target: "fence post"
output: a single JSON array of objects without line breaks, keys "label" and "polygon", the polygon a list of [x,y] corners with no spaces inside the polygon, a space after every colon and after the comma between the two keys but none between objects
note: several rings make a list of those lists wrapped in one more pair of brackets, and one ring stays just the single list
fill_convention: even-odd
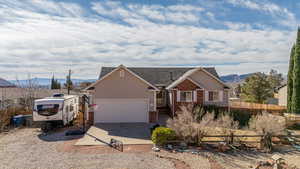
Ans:
[{"label": "fence post", "polygon": [[234,135],[232,131],[229,136],[230,137],[229,142],[229,144],[233,144],[234,140]]}]

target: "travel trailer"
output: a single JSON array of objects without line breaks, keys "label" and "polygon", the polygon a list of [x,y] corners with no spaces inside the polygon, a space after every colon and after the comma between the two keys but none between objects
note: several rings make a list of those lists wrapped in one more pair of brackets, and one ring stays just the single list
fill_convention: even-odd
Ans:
[{"label": "travel trailer", "polygon": [[38,122],[43,122],[42,125],[42,130],[46,132],[47,131],[51,130],[52,128],[60,125],[64,126],[70,124],[71,124],[78,114],[79,110],[79,96],[73,95],[54,94],[53,97],[47,97],[43,99],[41,99],[35,100],[34,104],[33,117],[33,121]]}]

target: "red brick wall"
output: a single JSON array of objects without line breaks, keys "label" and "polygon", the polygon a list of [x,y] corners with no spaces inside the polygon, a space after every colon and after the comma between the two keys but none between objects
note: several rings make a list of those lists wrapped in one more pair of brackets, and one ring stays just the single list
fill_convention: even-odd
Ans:
[{"label": "red brick wall", "polygon": [[189,80],[187,79],[185,80],[179,84],[174,88],[177,88],[179,90],[192,90],[199,89],[199,87]]},{"label": "red brick wall", "polygon": [[153,111],[149,112],[149,122],[152,123],[157,122],[158,118],[157,120],[158,116],[158,115],[157,111]]},{"label": "red brick wall", "polygon": [[[190,80],[186,79],[174,88],[180,91],[193,91],[200,88],[192,82]],[[173,105],[171,108],[172,112],[174,112],[174,113],[180,109],[180,106],[188,106],[186,105],[191,104],[191,102],[187,103],[188,102],[177,102],[177,92],[178,91],[174,90],[172,92],[173,99],[174,109],[173,111]],[[204,95],[204,91],[202,90],[197,90],[197,103],[199,104],[203,104]]]},{"label": "red brick wall", "polygon": [[197,103],[199,104],[203,104],[204,102],[204,90],[197,90]]}]

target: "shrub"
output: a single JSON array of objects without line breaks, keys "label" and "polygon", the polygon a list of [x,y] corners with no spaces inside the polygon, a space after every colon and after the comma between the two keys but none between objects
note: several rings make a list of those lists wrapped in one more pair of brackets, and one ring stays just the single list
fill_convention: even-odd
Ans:
[{"label": "shrub", "polygon": [[164,127],[158,127],[153,131],[152,136],[152,141],[157,145],[165,145],[167,142],[168,141],[174,140],[176,136],[175,132],[172,129]]},{"label": "shrub", "polygon": [[278,116],[277,116],[264,112],[264,113],[252,117],[249,122],[249,128],[253,130],[254,130],[260,134],[264,135],[263,136],[261,140],[261,147],[267,151],[272,151],[272,136],[278,134],[283,134],[286,127],[286,122],[284,117]]},{"label": "shrub", "polygon": [[251,119],[251,113],[245,111],[239,110],[232,110],[229,112],[230,116],[232,116],[234,120],[239,122],[239,126],[242,127],[247,127],[250,119]]},{"label": "shrub", "polygon": [[[233,120],[234,119],[227,114],[219,114],[219,118],[215,118],[215,114],[214,112],[210,113],[206,113],[199,119],[199,113],[196,113],[193,111],[188,107],[181,106],[181,111],[176,112],[177,116],[172,119],[167,120],[167,126],[171,128],[176,132],[177,136],[181,137],[186,143],[195,143],[199,144],[206,133],[210,133],[213,128],[218,127],[222,128],[222,132],[224,133],[228,133],[229,129],[234,129],[238,128],[238,122]],[[203,110],[198,111],[199,112]]]}]

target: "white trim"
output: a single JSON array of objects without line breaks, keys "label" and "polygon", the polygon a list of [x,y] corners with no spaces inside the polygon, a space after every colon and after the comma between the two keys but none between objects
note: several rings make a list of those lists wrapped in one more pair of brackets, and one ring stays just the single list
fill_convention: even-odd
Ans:
[{"label": "white trim", "polygon": [[217,91],[219,92],[219,101],[222,102],[223,102],[223,100],[224,94],[222,90]]},{"label": "white trim", "polygon": [[205,94],[203,95],[205,95],[204,97],[205,99],[204,98],[205,102],[208,102],[209,100],[209,91],[207,90],[205,90]]},{"label": "white trim", "polygon": [[89,90],[87,89],[93,87],[99,83],[104,79],[111,75],[113,73],[122,68],[124,69],[139,79],[143,82],[152,87],[153,88],[155,89],[153,90],[160,91],[158,88],[153,85],[142,78],[127,68],[123,65],[121,65],[119,66],[110,72],[108,73],[100,79],[98,80],[94,83],[84,89],[85,90]]},{"label": "white trim", "polygon": [[176,101],[179,102],[180,102],[180,98],[181,100],[180,95],[180,91],[175,92],[177,93],[177,97]]},{"label": "white trim", "polygon": [[197,102],[197,90],[194,90],[193,93],[193,102]]},{"label": "white trim", "polygon": [[156,91],[153,91],[154,95],[154,111],[157,111],[157,99],[156,101],[157,97],[156,99],[157,95]]}]

